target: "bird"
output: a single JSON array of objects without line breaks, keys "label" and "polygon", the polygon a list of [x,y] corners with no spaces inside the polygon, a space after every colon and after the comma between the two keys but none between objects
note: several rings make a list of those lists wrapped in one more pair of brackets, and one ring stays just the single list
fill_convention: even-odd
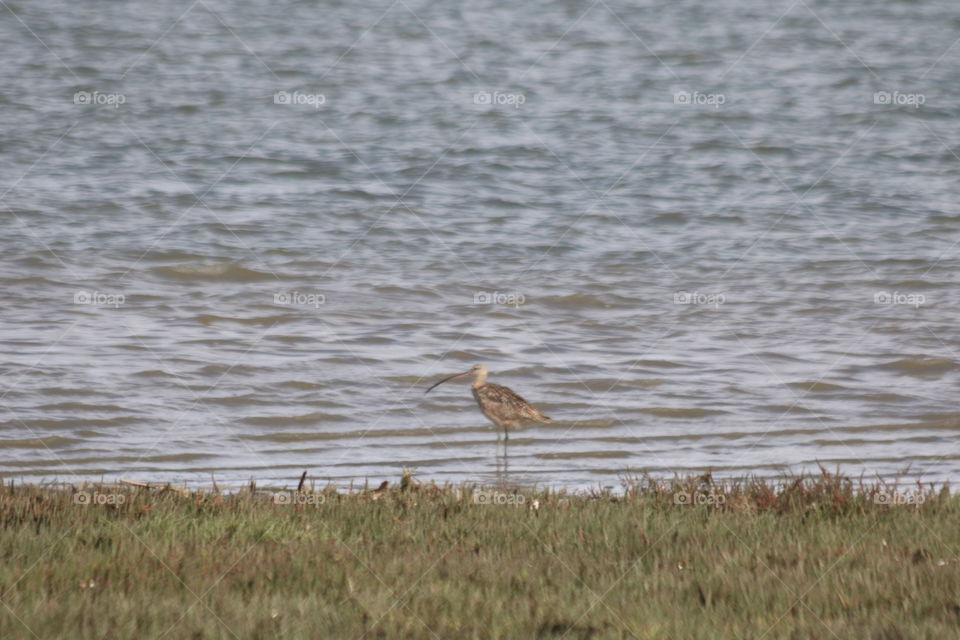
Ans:
[{"label": "bird", "polygon": [[482,413],[499,428],[504,429],[504,438],[508,439],[508,430],[516,428],[525,423],[548,423],[553,421],[515,392],[504,386],[486,382],[488,371],[484,365],[476,364],[467,371],[449,376],[437,382],[426,390],[425,394],[445,382],[470,375],[473,375],[472,393]]}]

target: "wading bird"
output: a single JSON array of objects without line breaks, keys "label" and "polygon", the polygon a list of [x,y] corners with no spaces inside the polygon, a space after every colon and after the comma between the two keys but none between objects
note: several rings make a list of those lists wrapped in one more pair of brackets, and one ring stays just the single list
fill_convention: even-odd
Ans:
[{"label": "wading bird", "polygon": [[508,429],[516,428],[524,423],[534,422],[545,423],[553,421],[510,389],[500,385],[486,382],[488,371],[483,365],[477,364],[465,372],[452,375],[439,381],[426,390],[425,394],[444,382],[470,375],[473,375],[472,388],[472,393],[482,413],[498,427],[503,428],[505,440],[508,436]]}]

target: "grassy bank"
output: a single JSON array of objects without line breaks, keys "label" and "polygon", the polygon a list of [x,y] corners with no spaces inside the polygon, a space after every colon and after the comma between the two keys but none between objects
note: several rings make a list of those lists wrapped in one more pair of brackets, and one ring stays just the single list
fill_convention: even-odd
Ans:
[{"label": "grassy bank", "polygon": [[0,490],[0,637],[5,638],[778,638],[954,638],[960,619],[960,499],[943,490],[866,486],[852,480],[827,475],[774,485],[749,481],[718,485],[704,477],[663,483],[641,478],[629,482],[626,493],[567,494],[421,485],[411,479],[378,491],[241,492],[230,495],[108,486],[69,490],[9,486]]}]

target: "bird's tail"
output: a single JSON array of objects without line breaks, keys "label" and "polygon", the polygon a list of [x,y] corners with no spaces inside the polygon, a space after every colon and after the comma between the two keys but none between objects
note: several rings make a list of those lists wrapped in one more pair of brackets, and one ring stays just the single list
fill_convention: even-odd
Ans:
[{"label": "bird's tail", "polygon": [[523,419],[530,422],[547,423],[554,421],[535,407],[527,406],[522,413]]}]

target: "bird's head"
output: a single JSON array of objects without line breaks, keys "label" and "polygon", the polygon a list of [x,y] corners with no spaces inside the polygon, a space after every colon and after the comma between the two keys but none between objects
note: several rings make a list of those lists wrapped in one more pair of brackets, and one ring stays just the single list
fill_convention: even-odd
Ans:
[{"label": "bird's head", "polygon": [[452,380],[468,376],[473,376],[474,386],[482,385],[485,381],[488,372],[485,366],[481,364],[476,364],[466,371],[449,376],[435,383],[425,391],[425,394],[430,392],[433,389],[443,383]]}]

